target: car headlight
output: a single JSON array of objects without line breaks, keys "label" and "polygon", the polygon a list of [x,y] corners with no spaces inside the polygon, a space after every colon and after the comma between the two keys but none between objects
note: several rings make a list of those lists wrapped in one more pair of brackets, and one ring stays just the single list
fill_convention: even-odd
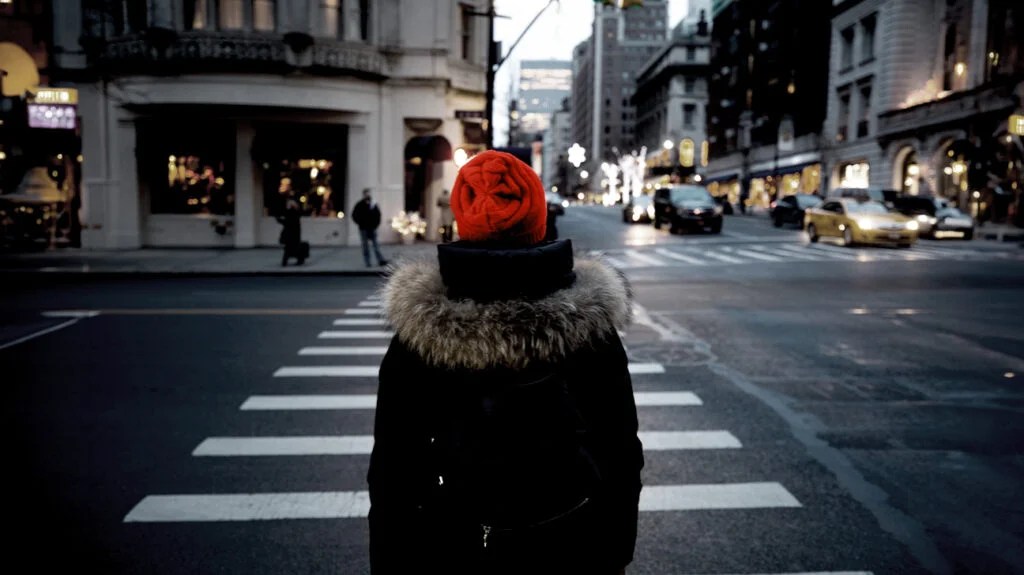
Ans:
[{"label": "car headlight", "polygon": [[652,205],[648,205],[646,210],[648,217],[653,218],[655,213],[654,206]]},{"label": "car headlight", "polygon": [[713,209],[713,210],[716,215],[720,215],[723,213],[723,209],[721,205],[716,205]]},{"label": "car headlight", "polygon": [[930,216],[926,214],[922,214],[917,216],[916,215],[916,220],[923,223],[935,224],[937,222],[937,218]]},{"label": "car headlight", "polygon": [[878,227],[878,223],[876,221],[869,219],[858,219],[853,221],[860,229],[867,230],[874,229]]},{"label": "car headlight", "polygon": [[644,211],[642,207],[638,206],[633,206],[632,209],[632,215],[635,217],[639,217]]},{"label": "car headlight", "polygon": [[703,213],[705,211],[701,209],[695,209],[691,212],[695,215],[699,215]]},{"label": "car headlight", "polygon": [[919,223],[916,221],[912,220],[906,223],[906,229],[913,231],[915,231],[919,229]]},{"label": "car headlight", "polygon": [[561,205],[564,208],[569,207],[569,203],[568,200],[562,200]]}]

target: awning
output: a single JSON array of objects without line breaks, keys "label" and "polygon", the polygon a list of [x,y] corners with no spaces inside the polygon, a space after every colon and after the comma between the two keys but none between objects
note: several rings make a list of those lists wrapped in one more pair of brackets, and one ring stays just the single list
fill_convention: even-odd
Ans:
[{"label": "awning", "polygon": [[783,175],[801,172],[804,168],[820,163],[816,161],[787,166],[781,166],[777,168],[762,170],[751,172],[750,177],[753,178],[763,178],[768,176]]}]

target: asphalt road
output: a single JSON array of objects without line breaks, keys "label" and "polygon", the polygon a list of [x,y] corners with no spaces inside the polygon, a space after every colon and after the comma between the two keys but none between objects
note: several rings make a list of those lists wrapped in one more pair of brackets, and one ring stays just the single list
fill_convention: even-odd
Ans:
[{"label": "asphalt road", "polygon": [[[625,334],[638,394],[675,393],[676,403],[640,406],[641,431],[650,433],[644,474],[651,510],[642,512],[636,558],[628,573],[1024,573],[1024,392],[1024,335],[1019,328],[1024,280],[1023,249],[986,242],[925,242],[909,250],[807,245],[798,229],[774,229],[762,217],[728,217],[722,236],[672,235],[640,225],[626,226],[615,209],[570,207],[558,227],[583,253],[596,251],[624,270],[636,290],[636,322]],[[321,277],[76,279],[19,278],[4,283],[0,305],[0,360],[8,393],[2,416],[12,447],[6,470],[9,563],[25,560],[42,572],[67,564],[84,573],[366,573],[367,533],[357,505],[345,507],[336,495],[364,490],[368,457],[357,449],[324,450],[324,439],[371,434],[373,409],[250,409],[254,397],[323,394],[347,396],[376,393],[372,369],[381,359],[372,348],[357,355],[310,355],[319,347],[380,347],[388,340],[374,337],[326,339],[322,332],[380,331],[380,326],[334,325],[335,320],[371,319],[378,279]],[[355,367],[348,376],[298,377],[281,367]],[[657,445],[656,432],[706,432],[697,444]],[[299,455],[296,446],[236,445],[255,438],[307,438]],[[684,510],[663,510],[667,492],[690,494]],[[257,520],[282,511],[298,518]],[[318,494],[311,504],[294,494]]]}]

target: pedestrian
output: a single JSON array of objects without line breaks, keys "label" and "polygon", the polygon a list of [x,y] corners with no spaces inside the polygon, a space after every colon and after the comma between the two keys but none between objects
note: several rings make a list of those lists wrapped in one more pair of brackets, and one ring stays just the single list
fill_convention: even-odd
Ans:
[{"label": "pedestrian", "polygon": [[276,220],[283,226],[279,237],[279,243],[283,245],[282,266],[286,266],[288,261],[292,257],[296,258],[298,265],[302,265],[308,256],[308,248],[302,249],[306,246],[301,239],[301,210],[298,203],[292,197],[288,197],[285,202],[285,209],[283,214],[276,216]]},{"label": "pedestrian", "polygon": [[450,195],[448,189],[443,189],[442,193],[437,202],[440,212],[441,238],[443,243],[451,242],[453,238],[453,230],[454,218],[451,210],[450,201]]},{"label": "pedestrian", "polygon": [[364,188],[363,197],[354,207],[352,213],[352,219],[359,226],[364,261],[367,267],[371,267],[370,250],[371,244],[379,266],[386,266],[388,262],[381,254],[377,239],[377,230],[381,221],[381,213],[379,207],[373,199],[369,188]]},{"label": "pedestrian", "polygon": [[558,204],[547,203],[546,212],[546,232],[544,238],[546,241],[550,241],[558,239],[557,220],[559,213],[562,209],[560,205]]},{"label": "pedestrian", "polygon": [[531,168],[510,154],[485,150],[460,169],[450,196],[461,240],[437,246],[437,260],[411,260],[398,265],[383,289],[384,312],[395,333],[380,367],[372,453],[368,473],[371,572],[375,575],[402,573],[501,574],[579,573],[593,575],[622,573],[634,556],[643,457],[627,357],[617,331],[624,328],[631,315],[631,292],[623,276],[599,260],[574,256],[571,240],[544,241],[547,204],[541,182]]}]

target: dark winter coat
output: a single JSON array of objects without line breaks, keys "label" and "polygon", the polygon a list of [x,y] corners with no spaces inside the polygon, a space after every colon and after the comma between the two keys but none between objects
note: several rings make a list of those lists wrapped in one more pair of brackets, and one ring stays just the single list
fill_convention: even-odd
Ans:
[{"label": "dark winter coat", "polygon": [[354,207],[352,213],[353,221],[358,225],[360,229],[370,231],[376,230],[379,226],[381,221],[381,213],[378,204],[374,203],[371,207],[371,202],[366,199],[361,199]]},{"label": "dark winter coat", "polygon": [[[381,365],[373,449],[369,471],[371,564],[374,575],[397,573],[616,573],[633,559],[643,452],[637,436],[637,418],[626,355],[617,332],[629,322],[632,301],[624,278],[607,265],[593,259],[574,260],[570,241],[565,240],[512,250],[460,242],[438,246],[438,261],[407,262],[394,271],[384,290],[385,310],[396,334]],[[541,463],[526,459],[525,477],[513,481],[503,476],[487,482],[460,482],[457,465],[476,438],[461,435],[459,424],[481,409],[499,409],[503,390],[543,389],[554,380],[563,385],[584,428],[588,452],[600,478],[596,486],[568,485]],[[494,530],[486,548],[480,515],[497,505],[507,517],[551,507],[547,518],[523,517],[516,529]],[[531,435],[529,422],[516,429],[499,429],[489,441],[508,446]],[[469,490],[489,503],[471,505],[459,492]],[[537,400],[537,413],[549,406]],[[580,501],[580,491],[593,489]]]},{"label": "dark winter coat", "polygon": [[277,221],[283,226],[279,238],[279,243],[287,246],[297,244],[301,241],[301,212],[297,209],[286,209],[283,215],[276,217]]}]

